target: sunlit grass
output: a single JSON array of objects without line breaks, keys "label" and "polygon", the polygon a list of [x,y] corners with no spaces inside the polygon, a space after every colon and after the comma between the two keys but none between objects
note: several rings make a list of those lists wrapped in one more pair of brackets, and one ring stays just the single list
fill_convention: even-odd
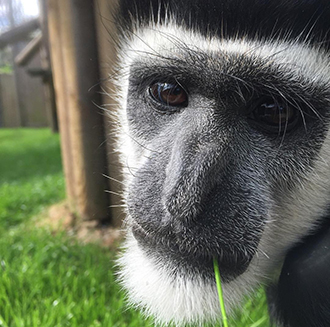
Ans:
[{"label": "sunlit grass", "polygon": [[237,309],[235,313],[228,321],[228,327],[271,327],[269,319],[267,306],[267,302],[264,289],[261,288],[254,294],[245,300],[244,307],[239,310]]},{"label": "sunlit grass", "polygon": [[146,322],[135,312],[126,310],[124,303],[124,297],[115,281],[114,270],[114,254],[108,250],[95,245],[83,245],[64,235],[52,235],[49,231],[26,228],[25,233],[16,229],[4,238],[0,239],[1,264],[0,269],[1,276],[0,283],[0,326],[62,327],[105,326],[147,326]]}]

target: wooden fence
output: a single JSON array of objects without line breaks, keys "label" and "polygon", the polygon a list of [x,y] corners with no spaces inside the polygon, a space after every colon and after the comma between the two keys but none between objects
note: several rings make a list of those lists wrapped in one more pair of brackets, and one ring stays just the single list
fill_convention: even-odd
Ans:
[{"label": "wooden fence", "polygon": [[6,74],[2,74],[0,77],[0,121],[1,127],[21,127],[21,120],[20,111],[18,107],[18,102],[14,76]]},{"label": "wooden fence", "polygon": [[[5,74],[0,74],[0,127],[42,127],[49,126],[49,114],[46,109],[46,105],[43,82],[41,77],[33,77],[27,73],[27,68],[35,68],[39,69],[41,66],[41,61],[40,54],[38,54],[30,61],[28,65],[24,67],[14,66],[14,70],[11,75]],[[14,57],[24,49],[28,41],[23,42],[19,42],[12,45],[12,49]]]},{"label": "wooden fence", "polygon": [[[0,127],[42,127],[49,126],[49,121],[45,107],[45,99],[43,85],[42,81],[40,77],[31,77],[26,71],[26,67],[15,67],[15,74],[0,74]],[[36,56],[29,65],[31,67],[40,67],[40,57]]]}]

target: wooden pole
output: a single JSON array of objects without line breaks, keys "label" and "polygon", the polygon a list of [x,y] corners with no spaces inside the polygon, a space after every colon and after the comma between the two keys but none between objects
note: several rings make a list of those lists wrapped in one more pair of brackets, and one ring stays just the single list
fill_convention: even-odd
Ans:
[{"label": "wooden pole", "polygon": [[[105,192],[107,168],[104,130],[102,114],[94,103],[100,103],[99,74],[98,58],[93,5],[90,0],[49,0],[49,13],[56,7],[56,23],[49,14],[49,28],[51,44],[52,60],[54,64],[58,60],[54,57],[60,52],[61,63],[53,66],[53,70],[57,99],[61,98],[62,105],[64,101],[66,105],[60,109],[60,129],[62,134],[63,126],[67,133],[66,138],[70,144],[68,157],[70,162],[64,162],[69,173],[67,183],[73,183],[74,205],[79,216],[83,219],[109,219],[108,204],[108,199]],[[66,120],[63,111],[65,106],[66,114]],[[55,33],[61,36],[56,38]],[[64,83],[59,85],[60,80]]]},{"label": "wooden pole", "polygon": [[109,176],[112,178],[108,180],[108,189],[112,191],[109,194],[109,199],[111,206],[111,210],[112,224],[118,227],[122,225],[122,221],[125,214],[120,204],[123,202],[120,194],[123,194],[121,169],[115,142],[114,127],[117,122],[111,118],[115,116],[110,114],[111,110],[116,110],[116,103],[113,99],[115,98],[115,87],[111,80],[111,77],[114,72],[114,68],[116,63],[117,52],[116,54],[116,39],[115,28],[112,16],[111,16],[116,9],[118,0],[94,0],[95,8],[95,17],[97,24],[98,44],[100,63],[100,70],[102,81],[102,88],[104,89],[102,101],[105,105],[105,109],[110,112],[104,115],[107,117],[106,122],[107,146]]},{"label": "wooden pole", "polygon": [[66,72],[64,68],[64,61],[62,49],[62,43],[61,24],[59,19],[60,15],[60,3],[56,0],[48,0],[48,14],[49,40],[51,52],[51,60],[52,70],[54,73],[54,85],[56,92],[56,100],[58,111],[59,126],[61,138],[61,147],[63,167],[66,183],[66,192],[70,209],[75,212],[76,209],[76,200],[74,170],[72,154],[72,145],[70,133],[70,116],[66,88]]}]

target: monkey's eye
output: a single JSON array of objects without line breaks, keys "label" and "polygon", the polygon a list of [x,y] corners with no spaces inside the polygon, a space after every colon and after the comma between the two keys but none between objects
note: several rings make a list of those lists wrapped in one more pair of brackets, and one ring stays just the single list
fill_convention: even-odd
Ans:
[{"label": "monkey's eye", "polygon": [[261,128],[273,133],[278,133],[287,132],[293,128],[296,124],[298,120],[299,116],[299,111],[294,107],[285,101],[268,97],[262,99],[255,104],[252,109],[250,116],[256,124],[257,123]]},{"label": "monkey's eye", "polygon": [[176,83],[168,83],[156,82],[149,87],[149,93],[153,99],[164,106],[171,107],[186,107],[188,104],[188,97],[187,92],[183,88],[183,87]]}]

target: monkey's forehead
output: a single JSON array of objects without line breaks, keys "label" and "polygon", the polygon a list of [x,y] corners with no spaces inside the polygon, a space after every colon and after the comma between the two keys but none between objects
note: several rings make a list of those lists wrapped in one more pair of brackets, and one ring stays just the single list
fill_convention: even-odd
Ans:
[{"label": "monkey's forehead", "polygon": [[225,40],[217,36],[206,38],[201,34],[176,24],[176,21],[169,20],[167,24],[162,24],[137,27],[134,32],[127,39],[122,42],[119,55],[123,76],[129,77],[133,75],[140,80],[159,74],[159,76],[183,76],[188,72],[197,74],[199,68],[203,71],[207,71],[221,74],[228,69],[227,73],[236,75],[240,70],[243,74],[242,78],[247,78],[249,71],[256,75],[258,71],[273,77],[278,73],[282,82],[286,79],[291,82],[312,87],[318,85],[328,89],[330,84],[330,71],[329,56],[327,52],[317,46],[289,40],[251,40],[246,37],[241,38],[237,37]]},{"label": "monkey's forehead", "polygon": [[120,0],[120,24],[122,29],[134,30],[138,27],[152,23],[156,25],[166,23],[170,19],[180,25],[204,35],[218,36],[222,38],[239,37],[268,38],[302,39],[311,43],[318,43],[322,46],[328,48],[330,39],[329,31],[330,25],[330,0],[324,0],[161,0]]}]

